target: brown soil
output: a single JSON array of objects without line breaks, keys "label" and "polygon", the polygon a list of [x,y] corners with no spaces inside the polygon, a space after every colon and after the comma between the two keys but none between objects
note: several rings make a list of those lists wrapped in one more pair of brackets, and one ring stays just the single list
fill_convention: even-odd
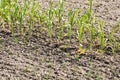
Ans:
[{"label": "brown soil", "polygon": [[[1,31],[0,34],[0,80],[119,80],[120,78],[120,52],[113,56],[106,54],[99,54],[94,51],[90,51],[86,53],[88,54],[79,55],[78,59],[75,58],[77,49],[77,41],[73,39],[72,41],[71,39],[71,47],[67,47],[65,48],[63,47],[66,42],[67,45],[67,39],[63,40],[63,41],[58,43],[57,38],[53,36],[52,40],[49,39],[46,34],[47,34],[46,31],[42,30],[42,28],[39,31],[37,27],[37,29],[31,37],[25,36],[22,40],[19,35],[16,35],[18,40],[19,40],[18,44],[16,43],[14,38],[11,35]],[[106,30],[107,31],[119,21],[120,21],[120,1],[118,0],[93,0],[93,12],[97,19],[103,19],[105,22],[105,26],[104,26]],[[66,9],[71,8],[80,8],[84,9],[88,7],[88,5],[87,0],[64,0],[65,2],[65,7]],[[48,1],[49,0],[45,0],[41,2],[42,7],[47,7]],[[42,27],[43,26],[35,26],[38,27]]]}]

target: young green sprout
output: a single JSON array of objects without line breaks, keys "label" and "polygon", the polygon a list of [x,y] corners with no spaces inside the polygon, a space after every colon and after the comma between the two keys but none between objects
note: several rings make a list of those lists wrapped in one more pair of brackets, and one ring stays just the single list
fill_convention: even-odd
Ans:
[{"label": "young green sprout", "polygon": [[96,30],[94,25],[92,24],[90,27],[90,47],[91,49],[93,45],[95,41],[95,40],[97,37],[97,30]]},{"label": "young green sprout", "polygon": [[47,11],[47,20],[46,18],[48,29],[48,35],[51,39],[52,35],[52,30],[53,24],[52,26],[53,21],[52,23],[53,14],[53,10],[52,6],[53,4],[52,0],[50,0],[49,3],[49,9]]},{"label": "young green sprout", "polygon": [[88,17],[90,18],[92,14],[92,0],[89,0],[89,6],[90,4],[89,12],[89,16]]},{"label": "young green sprout", "polygon": [[[117,25],[117,27],[111,30],[108,36],[105,35],[103,25],[103,21],[97,23],[96,19],[95,22],[92,15],[92,1],[94,0],[88,0],[89,2],[89,7],[86,11],[86,13],[80,14],[78,14],[78,8],[77,10],[73,10],[67,11],[68,13],[67,18],[69,19],[66,21],[64,21],[64,18],[66,18],[65,14],[64,5],[64,0],[59,0],[58,7],[54,9],[53,8],[53,1],[51,0],[49,2],[49,8],[47,8],[47,11],[40,8],[39,5],[40,7],[38,0],[37,1],[33,0],[23,0],[21,1],[23,4],[20,3],[19,5],[18,0],[12,0],[14,1],[8,0],[0,0],[0,18],[2,25],[3,28],[7,28],[8,25],[8,27],[11,29],[13,37],[14,37],[14,33],[19,31],[21,36],[24,36],[26,31],[28,33],[31,35],[34,30],[35,30],[34,27],[39,21],[39,25],[43,24],[41,25],[47,26],[48,35],[51,39],[53,30],[57,31],[59,31],[54,33],[58,33],[58,38],[63,39],[63,34],[64,30],[66,32],[65,26],[67,25],[68,26],[67,29],[67,35],[69,38],[69,40],[71,40],[72,32],[76,30],[77,31],[77,35],[75,35],[80,43],[84,43],[84,42],[91,46],[90,47],[90,48],[93,47],[94,44],[97,43],[101,46],[101,49],[105,49],[108,43],[109,44],[110,44],[112,51],[112,53],[115,53],[116,49],[119,48],[120,48],[120,42],[119,44],[120,37],[118,34],[116,39],[116,32],[120,32],[116,30],[120,30]],[[56,24],[57,22],[57,25],[53,25],[55,20]],[[75,30],[73,30],[73,26],[75,25]],[[77,21],[76,18],[76,14],[77,16]],[[107,40],[108,39],[107,43],[105,40]],[[95,40],[99,39],[98,40],[98,41]],[[77,24],[77,29],[76,27]],[[7,24],[7,26],[5,25]],[[68,25],[66,24],[70,24]],[[96,26],[97,25],[99,26]],[[18,26],[20,27],[17,27]]]},{"label": "young green sprout", "polygon": [[58,6],[55,10],[55,12],[58,22],[58,27],[60,30],[59,31],[59,35],[60,39],[61,39],[63,35],[64,25],[62,25],[63,11],[64,13],[63,9],[64,11],[63,7],[64,8],[63,4],[63,0],[59,0]]},{"label": "young green sprout", "polygon": [[28,9],[28,5],[26,1],[24,3],[23,11],[21,6],[20,12],[20,16],[19,20],[20,26],[20,33],[22,37],[24,34],[23,21],[25,19],[27,10]]},{"label": "young green sprout", "polygon": [[62,18],[63,14],[62,16],[63,12],[63,1],[61,0],[59,0],[58,8],[55,10],[56,17],[57,15],[59,26],[61,23]]},{"label": "young green sprout", "polygon": [[[84,33],[85,35],[85,30],[89,29],[89,25],[87,28],[86,26],[88,25],[87,21],[88,19],[86,14],[82,15],[84,16],[80,16],[82,17],[77,20],[78,32],[77,30],[78,38],[79,42],[81,42],[83,38]],[[87,30],[86,32],[88,32]]]},{"label": "young green sprout", "polygon": [[72,29],[75,23],[76,10],[70,10],[68,13],[68,23],[69,21],[68,34],[69,40],[71,40]]},{"label": "young green sprout", "polygon": [[31,37],[32,33],[33,28],[34,30],[34,25],[35,21],[39,18],[39,13],[37,11],[39,7],[39,6],[38,2],[34,2],[36,1],[32,2],[31,6],[28,4],[30,4],[30,0],[27,4],[27,7],[29,5],[30,10],[28,11],[27,12],[29,16],[28,15],[29,19],[28,21],[29,29],[29,33]]},{"label": "young green sprout", "polygon": [[[116,50],[117,46],[119,51],[120,49],[120,43],[115,40],[117,39],[115,38],[114,37],[115,33],[119,30],[120,30],[120,23],[116,23],[118,24],[114,27],[112,29],[109,33],[108,38],[107,44],[109,44],[108,48],[109,47],[110,47],[112,51],[113,56],[116,52]],[[118,36],[118,41],[120,40],[120,36]]]},{"label": "young green sprout", "polygon": [[79,41],[79,43],[82,39],[84,32],[84,27],[82,23],[82,20],[80,19],[77,20],[77,25],[79,28],[78,32],[77,30],[78,37],[77,37]]},{"label": "young green sprout", "polygon": [[102,20],[99,24],[100,32],[99,33],[100,39],[100,43],[102,50],[105,46],[105,38],[104,40],[105,35],[104,37],[103,25],[104,24]]}]

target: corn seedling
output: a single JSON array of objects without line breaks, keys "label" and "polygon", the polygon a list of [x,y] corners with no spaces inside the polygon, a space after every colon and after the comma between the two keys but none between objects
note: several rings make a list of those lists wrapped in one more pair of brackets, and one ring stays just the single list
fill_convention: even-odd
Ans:
[{"label": "corn seedling", "polygon": [[53,13],[53,9],[52,8],[53,2],[50,0],[49,5],[49,9],[47,11],[47,21],[46,19],[47,23],[46,21],[48,28],[48,35],[51,39],[52,35],[52,30],[53,24],[52,26],[53,21],[52,23]]},{"label": "corn seedling", "polygon": [[86,26],[87,25],[88,25],[87,21],[87,17],[88,16],[84,15],[82,17],[77,20],[77,24],[78,28],[77,35],[78,33],[77,37],[80,43],[82,40],[85,32]]},{"label": "corn seedling", "polygon": [[10,25],[13,37],[14,35],[14,31],[15,33],[14,29],[16,20],[17,13],[18,11],[17,2],[13,3],[10,4],[9,2],[10,5],[10,13],[9,11],[10,23],[12,25]]},{"label": "corn seedling", "polygon": [[45,20],[45,16],[42,11],[43,10],[39,10],[39,15],[38,13],[39,17],[39,20],[40,24],[43,24]]},{"label": "corn seedling", "polygon": [[[29,29],[29,34],[32,35],[32,31],[34,28],[35,21],[39,19],[39,14],[38,9],[39,11],[39,6],[38,2],[36,2],[34,1],[31,5],[30,7],[29,5],[30,10],[30,11],[27,12],[29,16],[28,15],[29,21],[28,19]],[[29,1],[27,4],[28,6],[30,3]]]},{"label": "corn seedling", "polygon": [[[108,43],[110,48],[111,48],[113,56],[116,52],[116,48],[118,47],[119,50],[120,48],[120,43],[116,41],[115,37],[114,39],[114,35],[119,29],[120,31],[120,27],[119,23],[114,27],[112,29],[110,33],[109,31],[108,40],[107,45]],[[119,36],[117,37],[119,38]],[[120,40],[120,39],[117,39],[119,40]]]},{"label": "corn seedling", "polygon": [[64,28],[66,24],[62,24],[64,25],[61,25],[60,29],[59,34],[60,39],[64,38],[63,37]]},{"label": "corn seedling", "polygon": [[89,20],[92,14],[92,0],[89,0],[89,3],[90,7],[87,14],[88,16],[88,18]]},{"label": "corn seedling", "polygon": [[76,11],[74,10],[70,10],[68,14],[68,23],[69,21],[68,34],[69,40],[71,40],[72,29],[75,23],[75,21]]},{"label": "corn seedling", "polygon": [[1,0],[0,3],[0,14],[2,21],[1,19],[3,26],[2,24],[2,28],[5,28],[4,24],[6,23],[4,22],[9,22],[10,24],[10,17],[7,15],[9,15],[10,7],[8,2],[6,1]]},{"label": "corn seedling", "polygon": [[48,17],[51,21],[54,15],[53,14],[54,11],[53,10],[53,1],[51,0],[49,2],[49,8],[47,12],[48,16]]},{"label": "corn seedling", "polygon": [[77,25],[79,28],[78,32],[77,30],[78,37],[77,37],[79,41],[79,43],[82,39],[84,32],[84,27],[82,23],[82,20],[80,19],[77,20]]},{"label": "corn seedling", "polygon": [[[43,24],[46,26],[47,26],[48,35],[51,39],[52,37],[53,27],[56,31],[55,27],[57,27],[58,32],[58,36],[61,40],[63,38],[63,34],[66,29],[65,28],[66,24],[68,26],[67,29],[67,35],[69,38],[69,40],[71,40],[72,32],[75,31],[76,29],[75,27],[75,30],[73,30],[73,26],[76,25],[77,25],[77,32],[77,36],[76,36],[80,44],[84,41],[88,41],[86,42],[90,45],[90,49],[94,45],[97,39],[98,39],[98,42],[96,43],[99,43],[101,47],[101,49],[104,49],[107,44],[109,44],[112,50],[113,55],[114,54],[116,50],[116,46],[119,50],[120,46],[120,42],[119,44],[120,36],[117,35],[117,38],[114,37],[116,37],[115,34],[117,30],[120,30],[120,28],[118,27],[112,29],[108,36],[106,37],[104,32],[103,29],[103,21],[99,22],[98,23],[94,21],[94,19],[92,15],[92,0],[89,0],[89,7],[86,12],[87,13],[82,14],[78,14],[78,9],[76,10],[72,10],[68,11],[68,15],[67,16],[68,20],[64,22],[63,19],[65,14],[64,11],[64,4],[63,0],[59,0],[58,7],[54,9],[53,8],[53,1],[51,0],[49,2],[49,8],[46,10],[45,11],[41,9],[38,1],[32,0],[22,1],[23,5],[19,4],[17,0],[12,0],[14,1],[8,0],[0,0],[0,18],[2,26],[2,28],[8,28],[6,27],[8,26],[11,30],[13,37],[15,37],[14,34],[18,29],[19,31],[21,36],[24,36],[26,31],[29,30],[28,31],[31,36],[33,30],[36,23],[37,22],[39,22],[40,25]],[[57,19],[58,24],[53,26],[54,20],[55,20]],[[108,40],[106,43],[105,39],[107,38]],[[81,53],[81,52],[83,53],[81,49],[79,52]],[[20,27],[17,27],[17,23],[18,25]],[[77,14],[77,18],[76,20],[76,16]],[[96,26],[97,24],[98,26],[98,27]],[[7,26],[5,25],[7,24]],[[27,27],[27,30],[26,29]]]},{"label": "corn seedling", "polygon": [[21,6],[21,8],[19,21],[20,25],[20,33],[22,37],[24,34],[23,21],[25,19],[27,10],[28,9],[28,5],[26,1],[25,0],[23,9],[23,11]]},{"label": "corn seedling", "polygon": [[62,38],[64,27],[65,26],[61,24],[63,23],[60,22],[62,22],[63,14],[63,8],[64,8],[63,4],[63,0],[59,0],[59,2],[58,6],[55,10],[55,13],[58,20],[58,28],[60,29],[59,33],[59,37]]},{"label": "corn seedling", "polygon": [[95,40],[97,37],[97,30],[96,30],[94,25],[92,24],[90,27],[90,47],[91,49],[93,45]]},{"label": "corn seedling", "polygon": [[100,29],[99,33],[100,39],[100,43],[102,50],[105,46],[105,42],[104,35],[103,26],[103,22],[102,20],[99,24],[99,29],[100,27],[99,31]]},{"label": "corn seedling", "polygon": [[62,16],[63,12],[63,1],[61,0],[59,0],[58,8],[55,9],[55,13],[58,20],[58,25],[62,24],[61,23],[62,18],[63,14]]}]

